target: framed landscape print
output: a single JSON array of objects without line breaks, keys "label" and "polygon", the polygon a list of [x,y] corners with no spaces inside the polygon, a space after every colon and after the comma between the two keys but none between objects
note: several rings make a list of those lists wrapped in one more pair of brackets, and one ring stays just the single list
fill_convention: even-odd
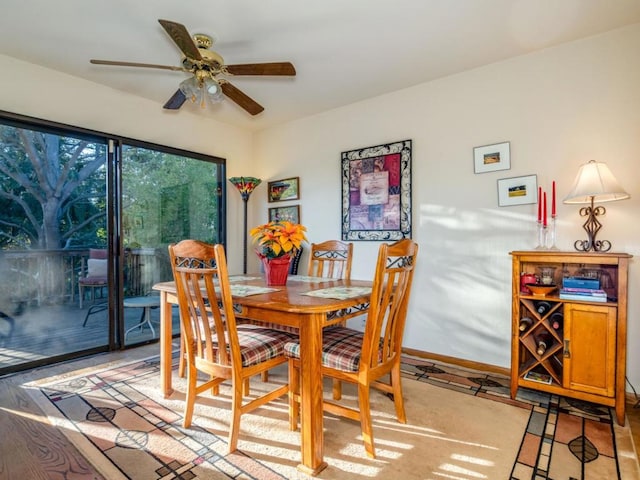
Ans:
[{"label": "framed landscape print", "polygon": [[271,182],[268,182],[268,201],[272,202],[290,200],[296,200],[300,198],[299,185],[299,177],[294,177],[292,178],[284,179]]},{"label": "framed landscape print", "polygon": [[525,176],[508,178],[498,180],[498,202],[499,206],[509,206],[535,203],[537,200],[537,175],[529,175]]},{"label": "framed landscape print", "polygon": [[290,206],[269,208],[269,221],[288,221],[296,224],[300,223],[300,209],[299,205],[294,205]]},{"label": "framed landscape print", "polygon": [[411,139],[392,143],[343,152],[341,156],[342,166],[342,240],[393,241],[411,237]]},{"label": "framed landscape print", "polygon": [[474,148],[474,170],[476,174],[495,171],[510,169],[510,142],[504,142],[496,144],[482,146]]}]

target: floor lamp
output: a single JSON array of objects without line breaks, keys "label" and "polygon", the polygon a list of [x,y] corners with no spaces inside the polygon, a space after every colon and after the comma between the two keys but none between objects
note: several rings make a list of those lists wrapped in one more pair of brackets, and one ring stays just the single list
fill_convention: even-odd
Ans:
[{"label": "floor lamp", "polygon": [[244,228],[243,232],[244,236],[243,269],[243,273],[247,274],[247,240],[248,236],[247,219],[247,204],[251,194],[257,186],[261,183],[260,179],[253,177],[232,177],[228,180],[239,190],[244,206]]}]

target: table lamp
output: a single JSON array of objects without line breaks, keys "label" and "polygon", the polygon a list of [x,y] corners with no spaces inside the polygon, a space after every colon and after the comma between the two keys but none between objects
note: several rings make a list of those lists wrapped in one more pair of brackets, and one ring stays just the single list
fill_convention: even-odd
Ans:
[{"label": "table lamp", "polygon": [[606,209],[601,206],[594,207],[594,202],[607,202],[627,199],[631,196],[622,188],[605,163],[592,160],[581,166],[579,170],[573,186],[570,192],[562,202],[566,204],[585,204],[589,206],[580,208],[580,215],[587,218],[583,226],[588,235],[587,240],[577,240],[574,244],[574,248],[579,251],[585,251],[606,252],[610,250],[612,244],[607,240],[597,240],[596,235],[602,226],[597,217],[606,214]]},{"label": "table lamp", "polygon": [[247,239],[248,235],[247,228],[247,203],[251,194],[257,186],[261,183],[260,179],[253,177],[232,177],[228,179],[239,191],[244,204],[244,228],[243,232],[244,236],[243,269],[243,273],[247,274]]}]

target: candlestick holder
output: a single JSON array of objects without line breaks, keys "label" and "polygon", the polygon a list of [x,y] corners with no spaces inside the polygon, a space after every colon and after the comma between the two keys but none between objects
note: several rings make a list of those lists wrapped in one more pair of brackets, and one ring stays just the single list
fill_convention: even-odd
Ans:
[{"label": "candlestick holder", "polygon": [[537,250],[541,250],[546,249],[546,226],[543,225],[542,222],[538,222],[537,225],[537,245],[535,249]]},{"label": "candlestick holder", "polygon": [[559,250],[556,244],[556,220],[555,216],[553,216],[550,223],[548,232],[547,237],[547,248],[551,250]]}]

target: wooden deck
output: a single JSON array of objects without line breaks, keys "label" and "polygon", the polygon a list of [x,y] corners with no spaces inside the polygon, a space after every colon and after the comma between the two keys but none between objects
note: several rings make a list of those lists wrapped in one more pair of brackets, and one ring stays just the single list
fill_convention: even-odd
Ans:
[{"label": "wooden deck", "polygon": [[[41,362],[48,358],[108,346],[108,331],[107,310],[98,310],[89,316],[85,327],[83,324],[89,308],[105,301],[99,298],[95,302],[88,302],[80,309],[77,302],[58,305],[40,305],[26,306],[22,311],[10,316],[0,316],[0,374],[16,370],[16,366],[23,364],[27,365],[36,362]],[[144,324],[142,329],[134,329],[127,335],[126,346],[152,341],[154,338],[148,325]],[[139,308],[125,308],[125,330],[133,327],[140,322],[143,310]],[[155,339],[159,337],[159,308],[152,308],[151,313],[152,324],[155,330]],[[174,322],[174,331],[179,332],[178,316],[176,311]]]}]

